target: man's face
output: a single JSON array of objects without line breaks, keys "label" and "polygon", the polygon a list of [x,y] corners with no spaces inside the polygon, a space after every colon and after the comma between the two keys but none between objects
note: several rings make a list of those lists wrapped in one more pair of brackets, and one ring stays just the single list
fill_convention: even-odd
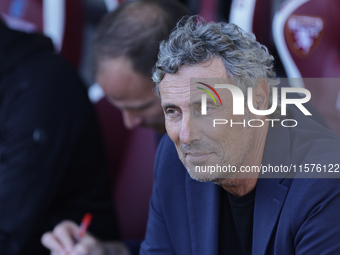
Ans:
[{"label": "man's face", "polygon": [[[221,179],[235,176],[224,173],[204,173],[195,171],[195,166],[201,166],[232,165],[237,167],[248,164],[254,155],[254,145],[256,141],[256,130],[238,125],[231,127],[227,125],[219,125],[213,127],[213,119],[233,119],[234,122],[241,122],[245,119],[249,119],[249,111],[246,110],[246,116],[232,115],[232,95],[228,89],[219,89],[218,92],[224,105],[215,106],[215,104],[208,100],[207,105],[207,115],[201,115],[201,100],[202,90],[196,88],[198,84],[194,84],[194,90],[190,84],[190,78],[199,78],[197,80],[208,78],[215,78],[222,79],[230,84],[225,68],[222,62],[219,58],[215,58],[212,62],[208,62],[194,66],[182,66],[176,74],[166,74],[160,84],[161,102],[165,116],[166,129],[170,137],[175,144],[179,157],[193,179],[201,181],[218,181]],[[215,84],[209,84],[211,87]]]},{"label": "man's face", "polygon": [[159,99],[155,94],[153,90],[154,86],[152,80],[134,71],[129,60],[125,58],[115,58],[101,61],[98,67],[97,77],[97,81],[104,91],[109,101],[114,105],[121,110],[123,116],[124,124],[128,129],[132,129],[138,126],[144,126],[153,128],[162,133],[165,131],[164,124],[164,117]]}]

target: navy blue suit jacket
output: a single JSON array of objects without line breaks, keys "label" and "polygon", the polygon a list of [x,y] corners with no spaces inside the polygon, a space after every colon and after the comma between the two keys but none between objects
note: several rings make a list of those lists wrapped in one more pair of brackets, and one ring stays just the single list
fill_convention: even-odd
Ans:
[{"label": "navy blue suit jacket", "polygon": [[[258,178],[255,195],[252,255],[271,254],[281,255],[294,254],[340,254],[340,179],[291,178],[292,174],[277,178]],[[141,254],[172,254],[197,255],[218,254],[218,243],[220,203],[220,188],[212,183],[203,183],[192,180],[179,160],[173,143],[166,134],[160,144],[155,164],[155,179],[151,201],[146,237],[141,247]],[[262,164],[283,165],[316,163],[323,164],[340,163],[340,141],[338,137],[317,124],[301,116],[294,116],[299,122],[298,127],[292,128],[274,127],[269,129]]]}]

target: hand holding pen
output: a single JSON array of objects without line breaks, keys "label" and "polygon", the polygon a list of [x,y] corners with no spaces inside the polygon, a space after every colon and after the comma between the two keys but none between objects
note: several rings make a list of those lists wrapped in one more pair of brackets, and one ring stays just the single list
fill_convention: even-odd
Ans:
[{"label": "hand holding pen", "polygon": [[71,221],[64,221],[57,225],[52,232],[45,233],[42,237],[42,242],[45,247],[51,250],[51,255],[91,255],[93,254],[104,255],[105,251],[101,244],[102,243],[91,235],[86,232],[90,224],[92,219],[92,214],[88,213],[84,215],[80,226]]},{"label": "hand holding pen", "polygon": [[[92,220],[92,214],[88,213],[86,213],[83,218],[81,222],[77,236],[77,243],[79,243],[83,237],[84,237],[89,226]],[[67,251],[66,255],[71,255],[68,250],[68,253]],[[76,253],[77,254],[76,252],[72,252],[72,253]]]},{"label": "hand holding pen", "polygon": [[41,240],[43,245],[50,250],[52,255],[130,255],[128,248],[123,244],[119,242],[102,242],[97,239],[87,232],[89,226],[93,215],[85,214],[81,223],[80,226],[71,221],[64,221],[57,225],[52,232],[48,232],[43,235]]}]

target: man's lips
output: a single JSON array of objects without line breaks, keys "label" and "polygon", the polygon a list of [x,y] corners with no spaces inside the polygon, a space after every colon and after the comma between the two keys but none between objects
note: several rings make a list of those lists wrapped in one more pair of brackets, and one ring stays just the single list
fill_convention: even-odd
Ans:
[{"label": "man's lips", "polygon": [[213,154],[210,152],[189,152],[185,153],[185,155],[186,159],[190,161],[191,162],[200,162],[205,160],[210,156]]}]

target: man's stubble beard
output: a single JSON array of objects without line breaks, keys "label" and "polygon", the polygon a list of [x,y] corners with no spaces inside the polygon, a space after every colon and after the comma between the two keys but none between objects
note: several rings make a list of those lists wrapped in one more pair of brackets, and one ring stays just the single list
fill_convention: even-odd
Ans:
[{"label": "man's stubble beard", "polygon": [[[232,186],[235,180],[240,177],[241,173],[236,172],[236,173],[223,172],[210,174],[209,172],[195,172],[195,169],[190,169],[190,167],[186,164],[185,159],[185,153],[181,151],[181,154],[183,158],[179,157],[182,163],[186,169],[190,177],[194,180],[201,182],[213,182],[219,185],[223,182],[223,184],[231,185]],[[204,166],[216,166],[217,164],[222,167],[230,165],[231,166],[236,166],[237,170],[239,170],[241,165],[245,162],[245,160],[251,149],[254,145],[255,134],[254,134],[249,127],[247,131],[244,135],[242,139],[244,142],[240,149],[241,153],[240,155],[235,154],[232,150],[229,155],[229,160],[223,158],[222,162],[216,162],[209,165],[201,165]],[[199,144],[195,146],[200,148],[205,147]],[[191,166],[194,168],[196,166]]]}]

